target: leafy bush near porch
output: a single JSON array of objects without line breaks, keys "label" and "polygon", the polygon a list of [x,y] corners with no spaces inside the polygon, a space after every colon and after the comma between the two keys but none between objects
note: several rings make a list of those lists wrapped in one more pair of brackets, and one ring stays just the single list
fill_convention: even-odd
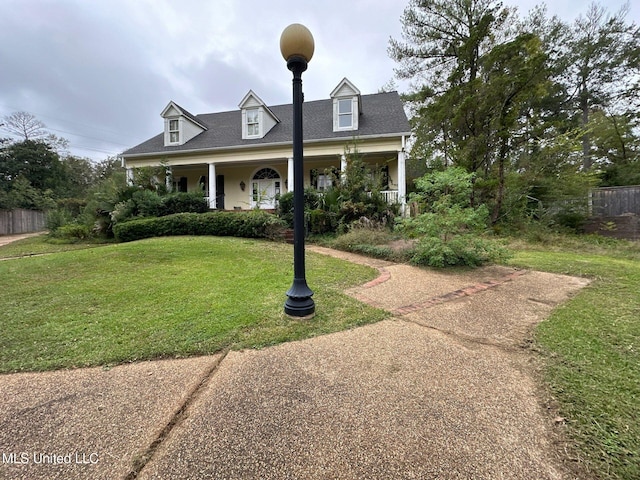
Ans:
[{"label": "leafy bush near porch", "polygon": [[489,218],[489,213],[486,205],[475,207],[470,204],[473,175],[458,167],[428,174],[416,180],[417,193],[413,194],[411,199],[418,204],[423,213],[414,218],[403,219],[397,226],[400,231],[411,238],[418,238],[418,243],[411,261],[415,264],[442,267],[458,265],[477,266],[490,262],[505,259],[508,253],[502,246],[480,236],[486,231]]},{"label": "leafy bush near porch", "polygon": [[309,232],[313,235],[321,235],[326,233],[335,232],[338,224],[338,215],[333,212],[328,212],[321,209],[315,209],[308,212],[308,224]]},{"label": "leafy bush near porch", "polygon": [[346,165],[343,174],[333,174],[333,185],[323,197],[322,209],[336,214],[337,219],[335,232],[346,233],[354,222],[359,222],[364,218],[371,226],[391,227],[398,212],[398,205],[389,205],[381,192],[385,183],[380,165],[372,166],[365,163],[356,146],[353,150],[347,148],[345,152]]},{"label": "leafy bush near porch", "polygon": [[209,204],[203,193],[198,191],[199,192],[179,192],[162,197],[162,202],[160,216],[170,215],[178,213],[205,213],[209,211]]},{"label": "leafy bush near porch", "polygon": [[[290,191],[281,195],[278,200],[277,215],[291,228],[293,228],[294,216],[294,192]],[[306,188],[304,191],[304,204],[305,216],[311,211],[319,208],[320,198],[317,192],[311,188]]]},{"label": "leafy bush near porch", "polygon": [[129,198],[116,204],[114,209],[111,213],[112,220],[116,223],[126,221],[139,217],[157,217],[170,215],[178,213],[206,213],[209,209],[209,205],[201,192],[181,192],[160,196],[156,192],[148,190],[136,190]]},{"label": "leafy bush near porch", "polygon": [[254,238],[273,238],[286,228],[286,224],[274,215],[263,211],[252,211],[248,212],[212,212],[200,214],[194,213],[183,213],[154,218],[146,218],[115,224],[114,233],[117,241],[126,242],[148,238],[166,236],[189,235],[230,236]]}]

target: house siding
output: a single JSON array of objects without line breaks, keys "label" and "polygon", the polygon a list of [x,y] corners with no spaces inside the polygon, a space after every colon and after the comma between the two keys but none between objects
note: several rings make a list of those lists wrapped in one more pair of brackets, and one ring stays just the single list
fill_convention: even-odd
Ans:
[{"label": "house siding", "polygon": [[203,132],[202,128],[198,126],[193,124],[191,121],[184,117],[181,117],[180,120],[184,137],[183,143],[187,142],[198,135]]}]

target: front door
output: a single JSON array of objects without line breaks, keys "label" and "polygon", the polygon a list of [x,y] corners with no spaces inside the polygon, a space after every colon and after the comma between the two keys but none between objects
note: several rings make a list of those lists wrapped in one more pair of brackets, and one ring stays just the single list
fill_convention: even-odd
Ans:
[{"label": "front door", "polygon": [[278,173],[274,170],[270,168],[263,168],[254,174],[252,181],[252,208],[269,209],[275,209],[277,199],[281,191],[281,179]]}]

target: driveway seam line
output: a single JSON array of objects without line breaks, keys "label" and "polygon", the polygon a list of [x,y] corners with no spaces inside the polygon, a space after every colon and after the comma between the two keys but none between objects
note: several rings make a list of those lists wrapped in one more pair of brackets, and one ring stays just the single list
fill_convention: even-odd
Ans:
[{"label": "driveway seam line", "polygon": [[153,458],[160,447],[169,437],[172,431],[184,421],[188,416],[187,411],[201,395],[205,387],[217,371],[229,352],[229,348],[221,353],[222,354],[205,373],[198,384],[191,390],[180,407],[174,413],[168,422],[154,440],[140,457],[134,463],[128,474],[124,478],[124,480],[133,480],[138,477],[142,471]]},{"label": "driveway seam line", "polygon": [[510,353],[518,354],[527,350],[526,347],[519,344],[513,345],[489,339],[485,337],[478,337],[464,334],[451,330],[441,329],[434,326],[421,323],[411,318],[394,317],[399,321],[413,324],[426,329],[434,331],[455,339],[459,342],[471,343],[482,346],[495,348]]}]

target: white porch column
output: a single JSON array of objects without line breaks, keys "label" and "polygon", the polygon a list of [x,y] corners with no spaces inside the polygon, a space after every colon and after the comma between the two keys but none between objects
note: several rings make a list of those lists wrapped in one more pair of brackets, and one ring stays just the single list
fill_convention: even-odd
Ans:
[{"label": "white porch column", "polygon": [[401,205],[401,214],[404,215],[406,207],[406,164],[405,153],[403,149],[398,152],[398,200]]},{"label": "white porch column", "polygon": [[216,208],[216,169],[214,163],[209,163],[208,168],[209,202],[209,206],[212,210]]},{"label": "white porch column", "polygon": [[345,174],[347,166],[346,157],[343,153],[341,156],[340,167],[340,178],[343,183],[345,179]]},{"label": "white porch column", "polygon": [[133,168],[131,167],[127,167],[126,170],[126,182],[128,186],[133,186],[134,182],[134,175]]},{"label": "white porch column", "polygon": [[288,158],[288,171],[287,188],[288,192],[292,192],[294,189],[294,180],[293,182],[294,174],[294,169],[293,158]]},{"label": "white porch column", "polygon": [[172,191],[173,181],[172,168],[170,167],[166,167],[165,172],[165,183],[167,192],[171,192]]}]

